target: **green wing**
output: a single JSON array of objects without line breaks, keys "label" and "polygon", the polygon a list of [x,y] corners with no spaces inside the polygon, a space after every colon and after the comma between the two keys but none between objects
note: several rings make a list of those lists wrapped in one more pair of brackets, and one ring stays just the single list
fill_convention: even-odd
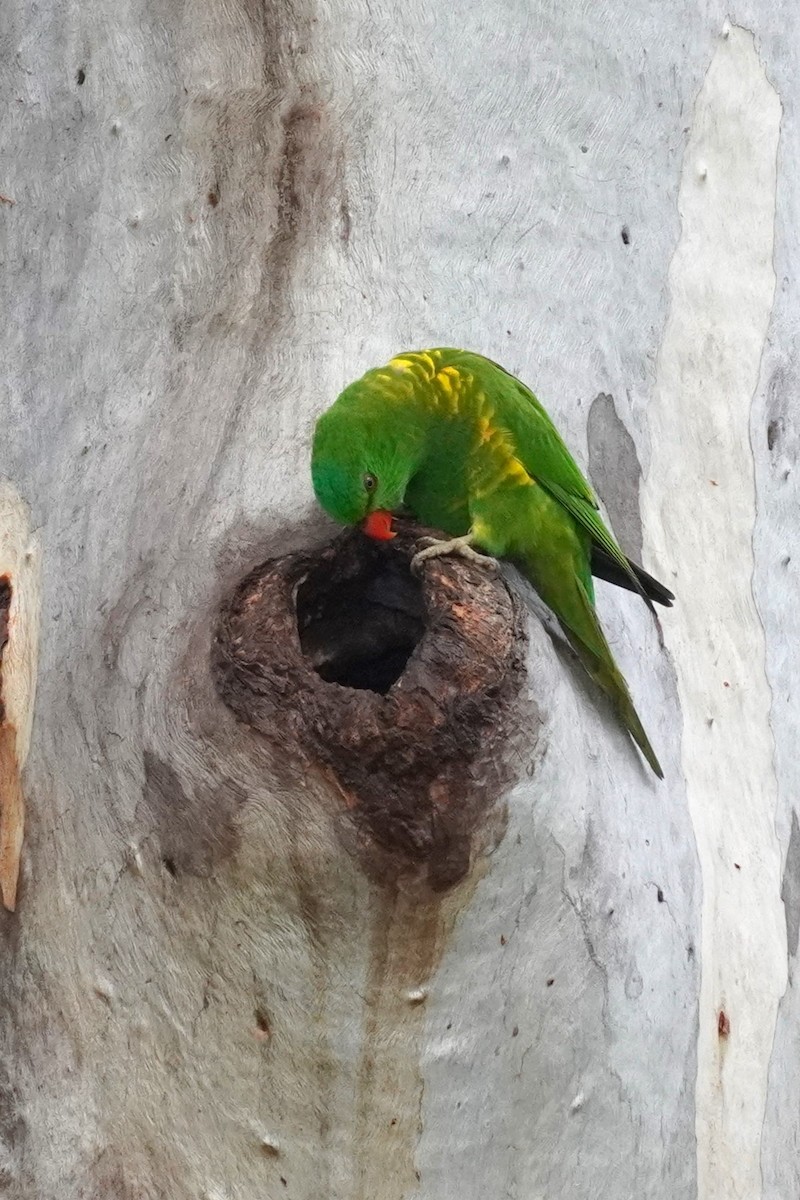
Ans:
[{"label": "green wing", "polygon": [[[518,379],[499,364],[480,355],[460,351],[459,357],[464,366],[473,367],[479,385],[483,386],[495,404],[497,414],[513,438],[518,458],[529,474],[557,500],[621,569],[631,581],[635,590],[651,605],[627,558],[603,522],[595,495],[546,411],[533,393]],[[490,373],[500,372],[494,379],[488,377]]]}]

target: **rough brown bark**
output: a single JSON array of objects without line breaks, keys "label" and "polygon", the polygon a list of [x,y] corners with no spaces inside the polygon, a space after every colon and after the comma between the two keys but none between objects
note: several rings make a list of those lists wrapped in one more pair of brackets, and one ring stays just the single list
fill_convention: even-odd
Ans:
[{"label": "rough brown bark", "polygon": [[[366,867],[374,878],[394,883],[399,875],[421,874],[436,891],[453,885],[469,871],[475,832],[507,791],[519,761],[519,715],[515,704],[524,676],[524,638],[520,607],[488,561],[486,569],[442,558],[427,564],[420,587],[408,570],[417,537],[426,531],[404,526],[390,546],[375,546],[359,532],[344,535],[319,555],[300,554],[268,563],[252,572],[223,608],[216,639],[215,663],[220,694],[236,714],[260,733],[295,771],[321,770],[333,780]],[[534,743],[536,722],[529,714],[526,742]],[[327,682],[319,672],[340,677],[341,682]],[[342,686],[353,678],[359,687]]]}]

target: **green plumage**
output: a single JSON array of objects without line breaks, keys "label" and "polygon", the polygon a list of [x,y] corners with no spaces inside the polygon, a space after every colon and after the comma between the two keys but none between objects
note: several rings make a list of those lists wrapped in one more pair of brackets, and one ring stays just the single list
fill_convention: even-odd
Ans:
[{"label": "green plumage", "polygon": [[651,599],[669,605],[673,595],[625,556],[602,520],[593,493],[540,402],[519,380],[483,356],[453,348],[404,353],[350,385],[317,423],[312,458],[312,477],[319,502],[336,520],[355,525],[375,512],[396,512],[405,506],[422,522],[455,537],[471,534],[472,544],[494,556],[509,559],[519,567],[555,615],[588,673],[612,700],[622,720],[659,778],[664,775],[634,708],[624,679],[616,666],[595,612],[592,573],[641,594],[651,608]]}]

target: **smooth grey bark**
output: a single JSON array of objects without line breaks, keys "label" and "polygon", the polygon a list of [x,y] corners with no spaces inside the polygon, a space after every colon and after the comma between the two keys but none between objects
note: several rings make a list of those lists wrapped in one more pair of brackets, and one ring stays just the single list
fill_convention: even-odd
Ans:
[{"label": "smooth grey bark", "polygon": [[[38,691],[23,783],[27,820],[17,912],[3,914],[1,1185],[19,1200],[131,1198],[437,1200],[453,1197],[788,1197],[800,1191],[797,956],[797,478],[798,46],[797,7],[788,0],[746,0],[730,17],[722,4],[416,4],[145,3],[44,5],[12,0],[3,5],[0,183],[5,307],[0,475],[6,482],[1,570],[22,573],[16,635],[39,627]],[[652,781],[612,717],[535,615],[530,620],[529,690],[545,726],[523,755],[502,841],[455,890],[427,901],[369,880],[339,834],[339,799],[322,775],[276,771],[268,751],[216,698],[207,660],[219,600],[259,560],[324,542],[335,532],[313,506],[307,461],[312,421],[347,381],[403,347],[466,345],[499,360],[534,387],[604,495],[618,530],[678,594],[662,652],[648,614],[632,597],[602,589],[601,613],[668,778]],[[716,624],[707,596],[736,597]],[[41,556],[41,611],[29,577]]]}]

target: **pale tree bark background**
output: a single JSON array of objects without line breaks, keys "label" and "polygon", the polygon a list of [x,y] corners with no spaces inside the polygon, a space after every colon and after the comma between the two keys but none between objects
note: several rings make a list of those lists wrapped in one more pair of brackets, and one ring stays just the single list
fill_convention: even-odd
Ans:
[{"label": "pale tree bark background", "polygon": [[[2,788],[22,758],[27,819],[16,911],[3,913],[0,1187],[19,1200],[138,1199],[441,1200],[457,1197],[785,1200],[800,1194],[800,995],[793,989],[800,923],[797,539],[800,20],[793,0],[566,3],[502,0],[476,4],[227,0],[50,4],[5,0],[0,15],[3,96],[0,165],[3,276],[0,566],[12,589],[2,702],[17,745],[3,741]],[[662,651],[645,607],[600,585],[601,613],[667,777],[651,779],[606,708],[532,615],[526,684],[541,719],[523,742],[504,835],[451,890],[424,897],[371,877],[342,834],[336,792],[324,774],[276,767],[268,739],[238,723],[213,690],[208,657],[219,601],[261,560],[327,542],[335,531],[314,508],[307,465],[312,422],[346,382],[404,347],[463,345],[497,358],[534,387],[590,473],[624,546],[677,593]],[[39,637],[36,706],[29,686]]]}]

